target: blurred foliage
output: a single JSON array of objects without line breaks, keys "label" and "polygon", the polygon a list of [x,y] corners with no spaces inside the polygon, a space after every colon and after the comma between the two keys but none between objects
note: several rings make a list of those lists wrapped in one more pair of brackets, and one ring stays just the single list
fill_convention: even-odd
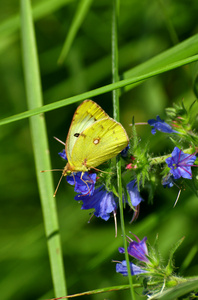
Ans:
[{"label": "blurred foliage", "polygon": [[[1,144],[0,153],[1,160],[0,177],[1,202],[0,217],[0,299],[43,299],[53,297],[52,285],[44,229],[35,172],[28,119],[2,126],[0,133]],[[78,6],[78,1],[66,0],[38,0],[32,1],[44,100],[46,104],[111,83],[111,30],[112,2],[107,0],[93,1],[75,36],[63,65],[57,64],[62,48]],[[118,238],[114,239],[114,227],[113,220],[106,222],[95,218],[88,224],[89,212],[80,210],[80,204],[73,200],[74,196],[73,188],[69,186],[63,181],[58,191],[56,199],[57,203],[64,258],[69,294],[109,286],[126,284],[126,279],[115,273],[115,266],[110,260],[121,258],[116,249],[122,245],[121,232],[118,228]],[[198,5],[197,0],[187,1],[151,1],[121,0],[119,27],[119,56],[120,74],[173,46],[177,40],[181,42],[197,33],[198,29],[197,21]],[[175,265],[182,268],[182,274],[186,276],[198,275],[197,242],[197,222],[198,200],[188,187],[183,189],[177,206],[172,209],[178,192],[176,188],[168,189],[158,186],[153,205],[147,203],[148,193],[142,193],[145,201],[141,206],[139,219],[130,226],[131,213],[125,210],[126,232],[130,231],[142,238],[146,235],[151,243],[159,233],[159,247],[164,257],[168,257],[171,246],[182,237],[186,237],[177,253]],[[197,80],[197,65],[193,64],[163,74],[147,81],[123,94],[120,102],[122,123],[130,136],[132,116],[135,116],[135,122],[145,122],[150,118],[155,118],[157,114],[164,118],[165,108],[184,99],[185,105],[190,105],[195,99],[196,88]],[[0,7],[0,63],[1,119],[27,110],[22,63],[20,31],[19,1],[13,0],[9,1],[1,0]],[[53,168],[64,168],[64,163],[57,154],[63,147],[54,140],[53,136],[65,140],[74,111],[78,104],[72,105],[46,113],[46,119],[52,164]],[[158,133],[152,140],[151,148],[153,152],[164,154],[170,145],[169,141],[164,138],[163,133]],[[80,299],[130,299],[129,291],[107,293],[103,295],[84,296]],[[110,92],[93,98],[112,117],[112,97]],[[144,141],[150,136],[150,128],[138,126],[138,133]],[[54,172],[54,183],[58,182],[60,174]],[[142,299],[141,291],[137,290],[137,299]],[[72,200],[66,202],[65,195]],[[186,263],[188,255],[192,258]]]}]

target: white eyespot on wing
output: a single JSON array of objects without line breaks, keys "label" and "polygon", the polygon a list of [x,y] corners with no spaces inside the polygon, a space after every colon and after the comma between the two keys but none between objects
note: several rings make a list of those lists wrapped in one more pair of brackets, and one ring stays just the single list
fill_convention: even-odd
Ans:
[{"label": "white eyespot on wing", "polygon": [[95,138],[94,137],[93,142],[95,145],[99,144],[100,140],[100,138]]}]

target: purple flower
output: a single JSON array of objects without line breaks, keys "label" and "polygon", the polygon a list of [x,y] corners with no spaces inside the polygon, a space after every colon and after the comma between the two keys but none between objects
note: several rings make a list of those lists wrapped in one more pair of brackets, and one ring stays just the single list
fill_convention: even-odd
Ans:
[{"label": "purple flower", "polygon": [[128,251],[129,255],[130,255],[139,260],[142,261],[147,262],[145,263],[149,262],[148,257],[147,259],[148,251],[146,243],[147,237],[144,237],[142,241],[141,241],[136,237],[138,241],[138,242],[131,240],[130,245],[129,243]]},{"label": "purple flower", "polygon": [[174,185],[174,180],[173,175],[169,173],[168,175],[163,177],[162,180],[162,184],[165,189],[167,187],[170,188]]},{"label": "purple flower", "polygon": [[152,127],[151,133],[154,134],[156,133],[156,130],[167,133],[178,133],[177,131],[173,130],[169,124],[168,124],[158,116],[157,115],[156,119],[157,120],[153,119],[148,120],[148,123],[149,125],[154,127],[153,129]]},{"label": "purple flower", "polygon": [[132,218],[130,222],[131,223],[138,218],[140,207],[141,200],[142,201],[144,201],[142,197],[140,195],[136,182],[136,180],[132,180],[132,181],[128,183],[126,187],[130,199],[129,201],[125,195],[126,202],[131,201],[131,203],[135,210],[134,211]]},{"label": "purple flower", "polygon": [[[147,237],[144,237],[142,241],[136,236],[134,235],[136,237],[137,241],[137,242],[132,240],[131,238],[127,237],[129,242],[129,245],[127,250],[129,255],[130,255],[140,261],[147,263],[149,262],[149,259],[147,258],[148,254],[148,251],[146,243]],[[120,253],[125,253],[125,251],[123,247],[121,247],[118,249]]]},{"label": "purple flower", "polygon": [[[128,276],[128,274],[126,260],[121,261],[123,262],[118,262],[116,265],[116,271],[117,273],[121,273],[124,276]],[[147,273],[147,271],[142,269],[134,264],[132,263],[130,263],[131,275],[138,275],[143,273]]]},{"label": "purple flower", "polygon": [[65,150],[66,149],[62,150],[62,152],[60,152],[57,154],[63,158],[63,159],[67,160],[67,158]]},{"label": "purple flower", "polygon": [[106,191],[103,187],[99,187],[94,191],[93,195],[82,195],[80,194],[76,195],[74,199],[78,201],[82,199],[83,204],[81,208],[82,209],[89,209],[94,208],[95,210],[94,214],[96,217],[100,217],[106,221],[110,218],[110,214],[115,211],[116,211],[117,206],[116,202],[116,198],[112,192],[110,192]]},{"label": "purple flower", "polygon": [[88,172],[82,173],[83,172],[78,172],[71,175],[67,176],[67,182],[71,185],[75,185],[74,191],[83,195],[89,195],[89,196],[93,195],[95,187],[96,179],[96,173],[93,173],[89,174]]},{"label": "purple flower", "polygon": [[131,200],[131,202],[134,207],[138,206],[141,202],[142,201],[144,201],[142,197],[140,195],[136,182],[136,180],[132,180],[132,181],[128,183],[126,187]]},{"label": "purple flower", "polygon": [[121,156],[123,157],[127,157],[129,148],[130,148],[129,143],[121,152]]},{"label": "purple flower", "polygon": [[196,160],[196,156],[193,154],[186,154],[181,150],[177,147],[175,147],[172,153],[172,156],[166,159],[166,163],[167,163],[169,168],[171,168],[170,173],[173,175],[174,179],[178,179],[181,177],[188,179],[192,179],[192,176],[191,167],[195,161]]}]

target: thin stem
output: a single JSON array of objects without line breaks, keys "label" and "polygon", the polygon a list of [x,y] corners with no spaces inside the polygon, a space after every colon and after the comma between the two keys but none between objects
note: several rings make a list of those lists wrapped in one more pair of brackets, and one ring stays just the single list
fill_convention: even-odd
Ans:
[{"label": "thin stem", "polygon": [[[128,276],[130,288],[131,295],[131,299],[135,300],[135,296],[132,279],[130,267],[129,256],[127,250],[127,245],[125,229],[124,216],[123,210],[122,191],[121,167],[121,163],[120,159],[117,159],[117,180],[118,188],[119,200],[120,214],[120,218],[122,233],[125,252],[125,256],[127,264]],[[119,80],[118,67],[118,38],[117,40],[118,34],[118,24],[119,4],[119,0],[113,0],[113,4],[112,25],[112,79],[113,83],[117,82]],[[119,120],[119,90],[117,90],[119,89],[113,90],[113,111],[114,117],[118,122]]]}]

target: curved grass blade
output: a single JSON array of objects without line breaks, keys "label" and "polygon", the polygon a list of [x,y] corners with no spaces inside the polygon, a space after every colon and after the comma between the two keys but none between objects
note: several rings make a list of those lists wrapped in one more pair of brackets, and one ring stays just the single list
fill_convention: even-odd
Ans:
[{"label": "curved grass blade", "polygon": [[38,114],[53,110],[67,105],[99,95],[109,92],[115,89],[118,89],[125,86],[130,85],[137,82],[140,82],[157,75],[171,70],[182,66],[196,61],[198,60],[198,55],[194,55],[194,56],[179,61],[163,67],[152,72],[147,73],[143,75],[123,80],[104,86],[84,93],[74,96],[45,105],[41,107],[32,109],[25,112],[8,117],[1,120],[0,121],[0,126],[3,125],[16,121],[30,117]]},{"label": "curved grass blade", "polygon": [[81,25],[92,3],[92,0],[81,0],[79,4],[75,15],[73,21],[71,25],[67,36],[65,41],[60,55],[58,59],[58,64],[62,64],[66,57],[71,47],[73,40],[74,40],[79,28],[80,28]]},{"label": "curved grass blade", "polygon": [[[197,55],[198,33],[190,38],[167,50],[159,54],[145,62],[139,65],[138,66],[127,71],[123,74],[122,78],[126,79],[129,78],[139,76],[148,72],[149,73],[154,71],[155,70],[163,68],[166,66],[169,66],[178,62],[179,61],[187,59],[191,56]],[[139,83],[134,84],[136,85],[127,86],[124,88],[124,92],[138,85]]]}]

